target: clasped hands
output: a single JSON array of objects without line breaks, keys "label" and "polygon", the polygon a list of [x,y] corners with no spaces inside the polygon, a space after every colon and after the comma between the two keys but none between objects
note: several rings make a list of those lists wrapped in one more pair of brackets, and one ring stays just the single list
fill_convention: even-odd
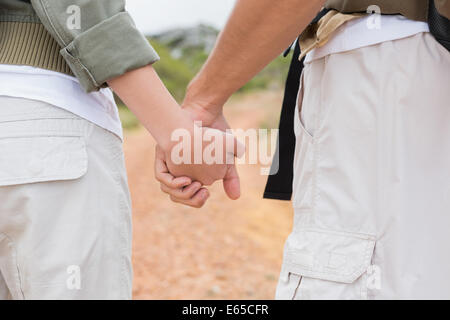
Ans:
[{"label": "clasped hands", "polygon": [[[175,142],[168,144],[165,148],[160,145],[156,146],[155,159],[155,177],[160,183],[161,190],[169,195],[172,201],[192,207],[199,208],[205,204],[210,195],[209,191],[206,187],[211,185],[218,180],[222,180],[224,190],[228,197],[234,200],[240,198],[240,182],[235,163],[235,157],[241,157],[245,152],[245,147],[226,131],[230,128],[222,112],[222,105],[207,106],[194,98],[190,97],[188,93],[182,107],[182,113],[193,121],[193,126],[200,122],[202,126],[203,136],[212,136],[223,141],[215,141],[215,145],[223,146],[223,150],[214,150],[216,163],[208,164],[202,159],[201,163],[196,164],[190,163],[173,163],[173,150]],[[191,144],[187,150],[182,150],[183,153],[189,152],[193,155],[195,147],[203,156],[203,152],[213,141],[203,141],[202,146],[196,145],[191,138]]]}]

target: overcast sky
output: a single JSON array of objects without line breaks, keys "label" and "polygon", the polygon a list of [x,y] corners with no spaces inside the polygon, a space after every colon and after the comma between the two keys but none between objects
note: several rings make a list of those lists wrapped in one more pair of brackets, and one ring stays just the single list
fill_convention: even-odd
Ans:
[{"label": "overcast sky", "polygon": [[212,25],[218,28],[222,28],[226,21],[233,7],[235,0],[126,0],[127,4],[127,9],[133,17],[139,29],[147,34],[152,34],[175,27],[185,27],[195,25],[201,23]]}]

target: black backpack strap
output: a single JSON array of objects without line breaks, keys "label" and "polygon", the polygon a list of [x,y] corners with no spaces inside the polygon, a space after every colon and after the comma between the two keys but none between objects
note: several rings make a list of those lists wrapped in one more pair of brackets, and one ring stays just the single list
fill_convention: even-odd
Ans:
[{"label": "black backpack strap", "polygon": [[300,84],[300,78],[303,67],[303,59],[299,62],[300,50],[299,42],[296,42],[294,52],[287,79],[285,92],[279,125],[278,142],[270,173],[264,194],[264,198],[270,199],[291,200],[293,177],[293,164],[296,138],[295,137],[293,123],[297,96]]},{"label": "black backpack strap", "polygon": [[450,51],[450,20],[443,16],[439,14],[435,6],[434,1],[429,1],[429,14],[428,21],[430,29],[430,33],[435,37],[437,41],[443,45],[446,49]]},{"label": "black backpack strap", "polygon": [[[290,200],[292,195],[293,173],[293,166],[296,140],[294,130],[294,122],[296,102],[300,84],[300,79],[304,64],[304,58],[299,62],[300,51],[299,40],[295,44],[295,48],[288,74],[279,125],[278,142],[270,173],[264,194],[264,198],[269,199]],[[329,10],[324,8],[314,19],[311,24],[318,22]],[[289,53],[289,48],[285,54]]]}]

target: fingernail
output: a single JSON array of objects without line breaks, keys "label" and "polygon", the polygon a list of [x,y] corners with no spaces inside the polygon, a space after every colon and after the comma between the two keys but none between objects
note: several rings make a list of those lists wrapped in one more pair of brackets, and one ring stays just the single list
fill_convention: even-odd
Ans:
[{"label": "fingernail", "polygon": [[209,195],[208,191],[204,189],[203,191],[202,189],[202,193],[201,196],[203,199],[207,199],[209,196]]},{"label": "fingernail", "polygon": [[200,182],[194,182],[194,188],[197,189],[198,189],[202,186]]}]

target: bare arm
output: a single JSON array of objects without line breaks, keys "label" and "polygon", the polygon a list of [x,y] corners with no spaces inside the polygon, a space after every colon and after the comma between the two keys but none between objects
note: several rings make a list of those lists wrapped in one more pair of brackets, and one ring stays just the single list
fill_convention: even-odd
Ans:
[{"label": "bare arm", "polygon": [[251,79],[295,40],[317,13],[325,1],[319,0],[239,0],[212,53],[201,71],[191,84],[186,99],[187,104],[192,101],[207,109],[213,109],[223,105],[230,96]]},{"label": "bare arm", "polygon": [[[317,13],[325,1],[321,0],[238,0],[235,8],[213,51],[201,71],[190,84],[183,106],[184,110],[190,112],[193,118],[203,121],[203,125],[225,130],[228,126],[222,114],[222,107],[229,97],[252,78],[283,51],[302,32]],[[158,180],[165,186],[164,191],[171,195],[172,200],[189,205],[194,201],[197,207],[205,204],[206,198],[199,198],[197,193],[190,198],[181,198],[182,190],[174,186],[170,183],[173,177],[168,178],[166,167],[162,165],[156,169]],[[224,187],[231,198],[236,198],[240,195],[239,186],[239,181],[236,169],[233,165],[229,170]],[[157,157],[157,163],[164,164],[164,155],[160,153]]]},{"label": "bare arm", "polygon": [[192,122],[189,117],[182,113],[180,107],[168,91],[151,65],[149,65],[126,73],[108,81],[109,85],[136,116],[144,126],[148,130],[163,149],[169,149],[171,144],[170,137],[173,131],[179,128],[192,128]]}]

